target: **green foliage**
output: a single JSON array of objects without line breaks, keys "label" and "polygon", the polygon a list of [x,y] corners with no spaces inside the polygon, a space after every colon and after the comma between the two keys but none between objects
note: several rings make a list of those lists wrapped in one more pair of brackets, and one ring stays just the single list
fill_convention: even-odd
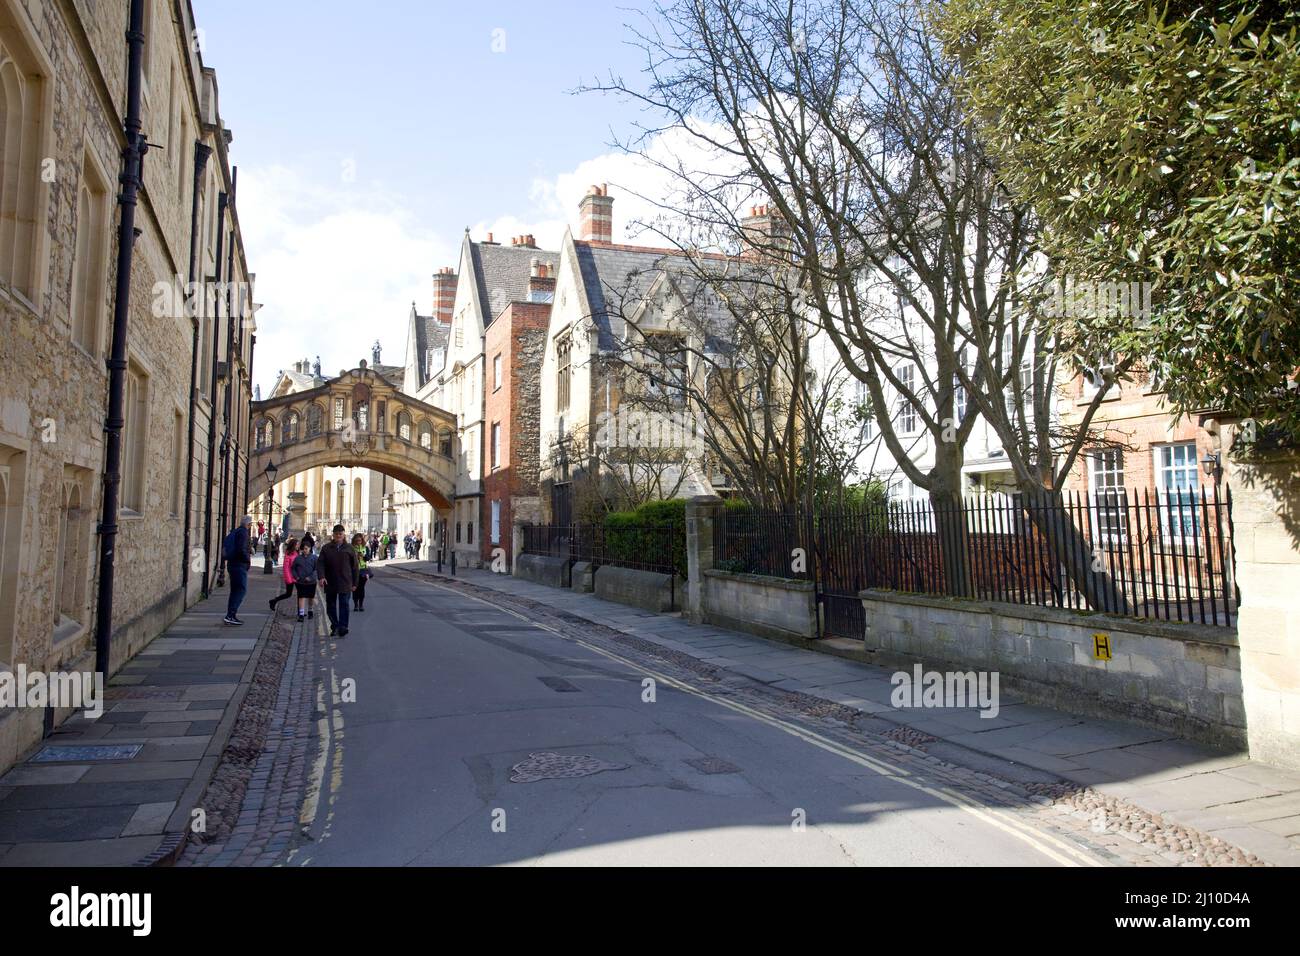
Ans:
[{"label": "green foliage", "polygon": [[685,499],[673,499],[647,502],[634,510],[610,513],[604,517],[604,541],[606,558],[611,561],[634,567],[647,564],[669,561],[684,578],[687,573],[687,565],[685,531]]},{"label": "green foliage", "polygon": [[1300,199],[1300,7],[1293,3],[1112,0],[1079,4],[1076,0],[947,0],[932,7],[946,48],[959,62],[963,91],[1012,196],[1034,208],[1043,225],[1043,246],[1055,274],[1079,282],[1152,281],[1151,314],[1090,330],[1063,324],[1061,338],[1091,339],[1149,364],[1175,413],[1214,408],[1277,423],[1294,438],[1300,437],[1300,392],[1288,386],[1300,362],[1300,238],[1297,204]]}]

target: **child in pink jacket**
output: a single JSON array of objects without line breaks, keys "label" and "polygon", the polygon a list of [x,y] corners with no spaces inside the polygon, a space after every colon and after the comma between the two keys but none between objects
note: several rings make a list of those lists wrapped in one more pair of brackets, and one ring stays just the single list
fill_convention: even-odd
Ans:
[{"label": "child in pink jacket", "polygon": [[282,569],[282,575],[286,590],[282,594],[269,600],[270,609],[274,612],[279,601],[292,596],[295,592],[294,581],[291,570],[294,557],[298,548],[298,542],[296,538],[290,538],[285,545],[285,551]]}]

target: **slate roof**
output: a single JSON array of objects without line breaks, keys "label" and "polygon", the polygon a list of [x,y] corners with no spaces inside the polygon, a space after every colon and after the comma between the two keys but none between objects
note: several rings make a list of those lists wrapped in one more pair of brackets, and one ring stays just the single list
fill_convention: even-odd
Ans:
[{"label": "slate roof", "polygon": [[[708,286],[698,264],[693,263],[684,255],[673,251],[575,241],[574,246],[591,310],[591,317],[598,331],[598,348],[613,350],[626,334],[624,316],[631,316],[659,281],[666,276],[672,280],[695,315],[707,330],[705,350],[725,355],[734,350],[733,316],[717,297],[703,295]],[[745,270],[760,268],[737,260],[717,257],[718,274],[733,282],[742,277]]]},{"label": "slate roof", "polygon": [[423,387],[429,380],[429,357],[432,352],[440,350],[445,353],[451,324],[444,324],[435,317],[413,314],[412,318],[415,334],[415,350],[417,358],[417,387]]},{"label": "slate roof", "polygon": [[485,326],[497,317],[511,302],[528,300],[528,282],[533,258],[548,266],[553,277],[558,269],[559,253],[533,248],[471,242],[471,253],[479,297],[484,309],[483,321]]}]

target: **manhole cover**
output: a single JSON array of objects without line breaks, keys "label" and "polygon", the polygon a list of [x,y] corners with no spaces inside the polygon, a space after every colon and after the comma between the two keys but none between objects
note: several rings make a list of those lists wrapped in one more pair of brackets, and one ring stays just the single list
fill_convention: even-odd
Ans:
[{"label": "manhole cover", "polygon": [[31,763],[58,762],[80,762],[133,759],[141,750],[144,744],[125,744],[121,745],[56,745],[46,746],[30,759]]},{"label": "manhole cover", "polygon": [[722,759],[714,757],[703,757],[685,760],[687,764],[704,774],[730,774],[741,772],[740,768]]},{"label": "manhole cover", "polygon": [[539,680],[554,691],[564,693],[575,692],[579,692],[580,688],[571,682],[565,679],[557,677],[540,677]]},{"label": "manhole cover", "polygon": [[550,752],[531,753],[528,758],[512,767],[511,782],[524,783],[553,778],[573,778],[587,776],[608,770],[620,770],[627,769],[627,765],[609,762],[589,755],[563,755]]}]

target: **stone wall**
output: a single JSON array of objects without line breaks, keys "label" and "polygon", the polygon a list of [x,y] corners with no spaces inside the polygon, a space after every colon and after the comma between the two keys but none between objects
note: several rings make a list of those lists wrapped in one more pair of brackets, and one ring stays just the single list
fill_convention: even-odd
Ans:
[{"label": "stone wall", "polygon": [[[35,241],[22,243],[36,264],[30,277],[0,275],[0,545],[0,666],[23,664],[31,671],[84,670],[94,667],[100,521],[109,377],[104,364],[112,346],[119,210],[116,202],[122,158],[127,52],[125,35],[128,5],[0,0],[6,56],[16,53],[38,95],[29,97],[41,166],[38,178],[16,167],[18,195],[35,196]],[[154,638],[199,592],[202,566],[217,550],[201,536],[206,488],[209,409],[190,392],[196,319],[159,294],[159,285],[188,275],[195,139],[221,143],[207,165],[212,187],[203,194],[202,212],[215,207],[217,186],[229,192],[230,173],[221,130],[204,130],[199,119],[204,80],[198,55],[190,46],[188,11],[177,21],[169,4],[152,4],[153,22],[147,25],[150,72],[143,104],[143,127],[160,147],[145,154],[137,214],[126,337],[130,371],[145,381],[140,415],[128,419],[128,434],[139,441],[140,455],[122,460],[122,474],[136,490],[133,509],[123,508],[117,521],[110,671]],[[242,511],[246,454],[248,377],[253,322],[237,337],[231,378],[240,395],[232,402],[229,512]],[[0,773],[42,737],[42,714],[0,713]],[[79,200],[84,187],[101,194],[97,213],[83,214]],[[242,248],[236,248],[236,279],[247,278]],[[194,443],[189,445],[189,416],[197,404]],[[213,236],[239,227],[231,214]],[[187,508],[192,522],[189,548],[183,534]],[[186,488],[186,463],[194,463],[193,483]]]},{"label": "stone wall", "polygon": [[[864,646],[881,665],[907,667],[919,662],[928,669],[998,671],[1002,686],[1035,702],[1090,715],[1133,720],[1217,745],[1241,748],[1246,740],[1240,657],[1232,629],[1126,619],[1050,609],[871,590],[861,593],[867,621]],[[1106,636],[1112,657],[1109,661],[1094,659],[1094,636],[1098,633]]]},{"label": "stone wall", "polygon": [[557,588],[565,588],[570,586],[570,572],[569,559],[528,554],[520,554],[516,558],[512,574],[520,579]]},{"label": "stone wall", "polygon": [[1241,668],[1251,758],[1300,771],[1300,537],[1300,454],[1292,450],[1254,448],[1240,437],[1238,425],[1222,425],[1225,472],[1225,478],[1233,496],[1233,518],[1237,584],[1241,595],[1237,630],[1241,653]]},{"label": "stone wall", "polygon": [[811,582],[707,569],[703,571],[701,608],[703,622],[727,627],[775,639],[814,639],[817,635],[817,613],[815,589]]},{"label": "stone wall", "polygon": [[674,575],[606,565],[596,569],[593,575],[594,594],[599,598],[658,612],[668,612],[680,609],[685,589],[682,579]]}]

